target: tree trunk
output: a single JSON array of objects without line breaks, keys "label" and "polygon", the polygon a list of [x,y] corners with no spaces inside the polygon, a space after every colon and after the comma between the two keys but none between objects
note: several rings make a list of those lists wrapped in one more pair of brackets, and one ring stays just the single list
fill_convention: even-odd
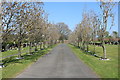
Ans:
[{"label": "tree trunk", "polygon": [[42,48],[42,43],[40,41],[40,51]]},{"label": "tree trunk", "polygon": [[52,48],[53,42],[53,41],[51,40],[50,45]]},{"label": "tree trunk", "polygon": [[21,56],[21,46],[22,40],[21,42],[22,38],[22,31],[21,26],[23,26],[22,24],[19,29],[20,29],[18,40],[18,49],[19,57],[18,55],[19,59]]},{"label": "tree trunk", "polygon": [[80,43],[80,49],[82,49],[82,40]]},{"label": "tree trunk", "polygon": [[87,53],[89,51],[89,47],[87,42]]},{"label": "tree trunk", "polygon": [[30,41],[29,48],[29,54],[31,54],[31,43]]},{"label": "tree trunk", "polygon": [[103,42],[102,44],[103,51],[104,57],[102,58],[106,59],[107,58],[106,55],[106,48]]},{"label": "tree trunk", "polygon": [[85,50],[85,44],[86,43],[82,42],[82,50]]},{"label": "tree trunk", "polygon": [[47,48],[49,48],[50,44],[50,42],[47,42]]},{"label": "tree trunk", "polygon": [[79,39],[78,41],[78,48],[79,46]]},{"label": "tree trunk", "polygon": [[45,50],[45,42],[43,42],[43,47]]},{"label": "tree trunk", "polygon": [[19,42],[18,45],[18,52],[19,54],[18,56],[20,59],[21,55],[21,42]]},{"label": "tree trunk", "polygon": [[95,47],[95,42],[94,44],[94,54],[96,50]]},{"label": "tree trunk", "polygon": [[81,48],[83,51],[83,41],[81,41]]},{"label": "tree trunk", "polygon": [[35,45],[35,51],[37,51],[37,42]]}]

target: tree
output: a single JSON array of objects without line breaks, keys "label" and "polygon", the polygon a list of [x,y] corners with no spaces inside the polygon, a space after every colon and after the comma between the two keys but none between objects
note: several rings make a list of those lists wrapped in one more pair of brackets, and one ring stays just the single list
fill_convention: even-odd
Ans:
[{"label": "tree", "polygon": [[[33,54],[31,53],[32,45],[34,42],[35,44],[35,50],[37,50],[37,45],[41,40],[42,35],[41,35],[43,31],[42,28],[43,27],[45,27],[41,25],[44,23],[41,23],[45,20],[41,18],[43,17],[42,16],[44,12],[43,13],[42,6],[39,5],[42,5],[42,3],[39,3],[40,4],[37,3],[38,4],[35,3],[33,3],[32,5],[31,3],[32,9],[29,9],[28,13],[30,14],[28,14],[27,23],[25,25],[25,30],[26,28],[28,38],[29,46],[29,54]],[[38,7],[37,8],[37,4],[40,6]]]},{"label": "tree", "polygon": [[[42,4],[41,2],[37,3],[36,1],[36,3],[32,2],[31,3],[25,2],[18,2],[20,3],[14,2],[3,2],[2,5],[3,11],[2,15],[3,19],[2,17],[3,23],[2,22],[3,32],[3,36],[2,34],[3,39],[5,42],[9,40],[8,36],[13,35],[17,36],[15,37],[15,41],[18,43],[18,47],[19,57],[21,57],[21,47],[22,43],[25,39],[29,32],[28,30],[30,30],[30,32],[32,35],[34,37],[35,35],[33,30],[37,31],[36,30],[35,28],[36,24],[34,22],[38,20],[39,19],[35,17],[39,17],[39,18],[41,17],[40,12],[41,14],[41,9],[40,5]],[[34,42],[35,39],[36,38],[33,38],[34,40],[31,41]],[[29,29],[33,29],[32,31]],[[38,4],[39,6],[39,7],[37,6]],[[11,38],[10,41],[12,40]],[[28,37],[30,37],[29,35]]]},{"label": "tree", "polygon": [[60,34],[58,29],[55,24],[48,24],[50,25],[48,29],[48,31],[49,41],[50,45],[56,44],[57,40],[60,38]]},{"label": "tree", "polygon": [[77,25],[76,29],[75,30],[76,36],[77,34],[77,38],[78,48],[79,46],[79,42],[82,42],[80,44],[80,48],[83,50],[88,51],[89,49],[88,45],[91,39],[92,34],[91,36],[92,33],[92,29],[91,22],[90,23],[91,19],[90,21],[91,17],[90,14],[86,12],[85,13],[84,11],[83,16],[81,23]]},{"label": "tree", "polygon": [[103,51],[104,57],[103,55],[103,59],[107,59],[106,52],[105,41],[104,43],[105,34],[106,30],[108,26],[107,27],[108,21],[109,19],[107,18],[112,18],[111,27],[114,25],[114,16],[112,11],[115,5],[115,3],[110,0],[109,1],[101,0],[100,1],[100,8],[102,12],[102,14],[100,15],[103,15],[99,17],[101,17],[99,20],[101,24],[99,27],[99,28],[101,35],[101,39]]},{"label": "tree", "polygon": [[118,32],[117,31],[113,31],[112,34],[112,35],[114,38],[118,38]]},{"label": "tree", "polygon": [[91,38],[92,36],[91,41],[93,42],[94,48],[94,54],[95,52],[95,45],[96,47],[95,43],[97,38],[97,33],[99,25],[100,25],[98,20],[98,16],[92,9],[90,12],[90,23],[92,31],[91,35],[92,33]]},{"label": "tree", "polygon": [[105,33],[105,38],[109,37],[109,32],[107,30]]},{"label": "tree", "polygon": [[71,31],[66,24],[61,22],[62,23],[57,23],[56,26],[58,28],[60,35],[61,35],[59,40],[61,40],[63,42],[65,42],[63,41],[68,39],[68,35],[69,35]]},{"label": "tree", "polygon": [[75,31],[71,32],[73,33],[70,33],[68,40],[70,44],[75,45],[77,41],[77,36]]},{"label": "tree", "polygon": [[17,13],[17,8],[21,6],[17,5],[19,4],[15,2],[11,3],[13,2],[2,2],[1,8],[2,6],[2,11],[1,15],[2,19],[1,22],[2,20],[2,26],[1,24],[2,28],[2,36],[3,42],[2,43],[4,44],[8,42],[9,40],[10,42],[9,36],[11,33],[12,32],[16,29],[13,27],[17,25],[13,24],[13,22],[14,24],[16,20],[14,19]]}]

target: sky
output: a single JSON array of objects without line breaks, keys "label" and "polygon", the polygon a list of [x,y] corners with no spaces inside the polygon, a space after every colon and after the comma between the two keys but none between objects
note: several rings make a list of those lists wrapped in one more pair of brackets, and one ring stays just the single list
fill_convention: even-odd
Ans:
[{"label": "sky", "polygon": [[[45,2],[44,4],[44,8],[45,10],[48,14],[48,18],[49,22],[53,23],[57,24],[55,23],[63,22],[69,26],[69,30],[70,28],[73,32],[74,28],[75,30],[76,24],[80,23],[82,19],[82,15],[83,11],[87,11],[94,10],[98,15],[101,11],[99,7],[99,3],[97,2]],[[113,11],[115,15],[115,27],[114,25],[110,31],[108,27],[107,30],[108,31],[109,31],[111,35],[112,31],[118,31],[118,7],[117,5]],[[111,23],[109,19],[108,26],[110,26],[110,22]]]}]

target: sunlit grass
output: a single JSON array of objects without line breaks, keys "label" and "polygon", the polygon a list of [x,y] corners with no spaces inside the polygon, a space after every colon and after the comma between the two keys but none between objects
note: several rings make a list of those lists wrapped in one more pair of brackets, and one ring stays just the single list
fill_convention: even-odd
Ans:
[{"label": "sunlit grass", "polygon": [[13,58],[12,56],[10,60],[8,60],[8,62],[4,65],[7,67],[2,68],[2,78],[13,78],[17,75],[24,71],[28,66],[35,62],[37,61],[35,60],[37,60],[42,56],[49,52],[55,45],[49,48],[43,49],[45,50],[38,50],[38,52],[34,52],[34,55],[27,55],[25,54],[23,55],[24,59],[18,60],[15,59],[15,55]]},{"label": "sunlit grass", "polygon": [[[89,55],[86,54],[78,48],[71,45],[68,46],[71,47],[71,48],[76,55],[77,57],[78,55],[78,59],[79,58],[85,63],[89,65],[87,66],[89,66],[102,78],[118,78],[118,46],[116,45],[106,45],[107,55],[107,56],[110,60],[107,61],[99,60],[99,58]],[[96,54],[100,56],[103,56],[102,49],[101,47],[96,47]],[[92,51],[93,51],[93,46],[90,46],[89,50]]]},{"label": "sunlit grass", "polygon": [[[1,57],[6,57],[10,55],[18,54],[18,50],[7,50],[9,51],[1,52],[2,54],[0,57],[3,56]],[[21,49],[21,53],[25,53],[28,52],[29,48],[30,47],[26,47]],[[35,47],[32,47],[32,51],[34,48]]]}]

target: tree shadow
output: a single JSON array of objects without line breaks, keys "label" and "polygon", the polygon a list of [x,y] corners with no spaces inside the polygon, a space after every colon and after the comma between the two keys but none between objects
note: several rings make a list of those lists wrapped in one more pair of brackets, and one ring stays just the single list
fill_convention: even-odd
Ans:
[{"label": "tree shadow", "polygon": [[9,65],[9,64],[18,63],[22,64],[24,63],[19,60],[21,59],[15,59],[15,57],[9,57],[11,58],[7,58],[3,60],[2,61],[3,64],[1,64],[5,66],[5,67]]},{"label": "tree shadow", "polygon": [[25,54],[21,56],[23,59],[16,59],[16,56],[13,56],[2,60],[3,65],[5,65],[5,67],[10,64],[15,63],[23,64],[24,63],[23,60],[36,61],[40,56],[45,55],[45,53],[47,49],[43,49],[45,50],[40,50],[33,52],[32,51],[32,55],[27,55],[28,53]]},{"label": "tree shadow", "polygon": [[98,58],[102,58],[102,57],[97,55],[97,53],[98,53],[100,52],[88,51],[83,49],[79,46],[75,46],[75,48],[79,48],[81,51],[87,55],[90,55]]}]

